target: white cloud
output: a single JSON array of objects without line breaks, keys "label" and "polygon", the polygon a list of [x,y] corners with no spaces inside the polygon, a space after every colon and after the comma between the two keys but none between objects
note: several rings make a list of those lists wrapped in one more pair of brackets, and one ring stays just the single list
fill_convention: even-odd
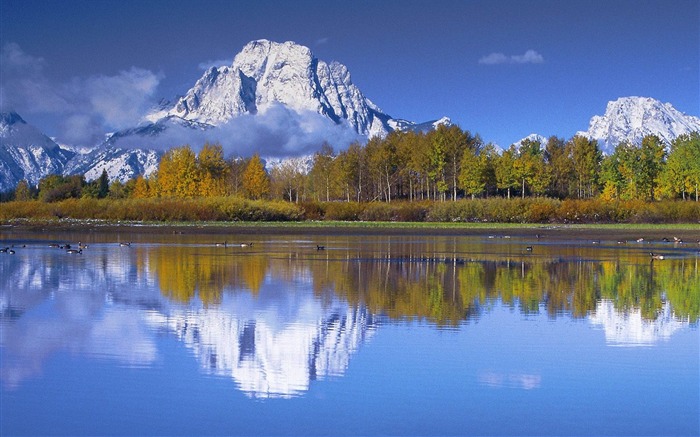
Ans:
[{"label": "white cloud", "polygon": [[535,50],[530,49],[521,55],[514,55],[508,56],[499,52],[494,52],[479,59],[478,63],[484,65],[511,64],[544,63],[544,57]]},{"label": "white cloud", "polygon": [[258,152],[261,156],[274,157],[302,156],[316,152],[325,141],[338,149],[342,149],[354,141],[362,139],[347,122],[336,124],[320,114],[310,111],[296,111],[280,104],[275,104],[256,114],[245,114],[234,118],[225,124],[206,130],[197,130],[172,124],[156,137],[129,136],[118,140],[117,145],[122,147],[167,149],[188,144],[196,150],[207,142],[211,143],[216,142],[222,145],[227,156],[248,156]]},{"label": "white cloud", "polygon": [[162,76],[143,69],[133,67],[129,70],[120,72],[114,76],[94,76],[87,79],[78,81],[79,89],[74,90],[76,97],[83,99],[88,103],[91,109],[103,119],[105,125],[113,127],[124,127],[136,125],[150,105]]},{"label": "white cloud", "polygon": [[91,145],[95,138],[99,138],[107,131],[117,130],[133,126],[139,123],[143,114],[153,105],[154,95],[163,75],[135,67],[119,72],[115,75],[96,75],[85,78],[78,77],[68,82],[60,82],[50,79],[46,73],[47,67],[45,59],[27,54],[15,43],[7,43],[2,48],[0,55],[0,71],[2,75],[2,111],[14,110],[22,114],[34,114],[38,113],[51,114],[61,118],[62,131],[58,136],[79,145]]},{"label": "white cloud", "polygon": [[543,56],[534,50],[528,50],[522,55],[515,55],[510,58],[516,63],[540,63],[544,62]]},{"label": "white cloud", "polygon": [[230,66],[232,64],[232,60],[230,59],[221,59],[217,60],[210,60],[202,62],[198,64],[198,68],[202,70],[208,70],[212,67]]},{"label": "white cloud", "polygon": [[505,54],[501,53],[492,53],[483,57],[479,60],[479,64],[492,65],[505,63],[509,63],[509,58]]},{"label": "white cloud", "polygon": [[43,58],[30,55],[24,52],[17,43],[6,43],[0,51],[0,76],[3,80],[0,84],[0,90],[2,97],[2,111],[13,110],[19,110],[24,107],[31,108],[36,112],[52,112],[67,108],[69,104],[48,81],[44,74],[46,62]]}]

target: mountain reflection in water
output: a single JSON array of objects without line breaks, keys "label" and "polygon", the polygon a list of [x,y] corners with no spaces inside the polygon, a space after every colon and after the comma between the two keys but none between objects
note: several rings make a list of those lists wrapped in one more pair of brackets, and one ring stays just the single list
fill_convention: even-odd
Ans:
[{"label": "mountain reflection in water", "polygon": [[[587,318],[593,326],[602,327],[610,345],[651,345],[698,321],[700,280],[697,257],[680,257],[661,263],[651,263],[643,250],[615,254],[568,247],[538,247],[534,257],[518,247],[502,246],[495,252],[483,242],[465,248],[447,239],[441,245],[432,241],[402,241],[389,247],[348,246],[344,249],[318,252],[291,242],[251,250],[223,248],[194,244],[136,244],[125,249],[112,243],[94,243],[81,255],[73,256],[39,243],[0,259],[0,289],[2,373],[3,386],[12,388],[41,373],[43,364],[53,353],[67,352],[114,360],[126,366],[154,366],[160,359],[156,338],[159,333],[172,334],[191,350],[204,373],[232,378],[243,393],[258,398],[298,396],[309,389],[311,381],[344,374],[353,356],[385,322],[419,320],[438,328],[464,329],[496,305],[510,306],[524,315],[544,312],[550,317]],[[538,375],[485,373],[478,376],[481,383],[491,386],[515,386],[530,390],[541,384]]]}]

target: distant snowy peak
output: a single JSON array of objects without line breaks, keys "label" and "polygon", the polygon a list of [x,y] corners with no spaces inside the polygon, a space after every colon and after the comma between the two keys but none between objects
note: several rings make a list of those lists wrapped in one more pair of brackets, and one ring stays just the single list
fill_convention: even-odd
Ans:
[{"label": "distant snowy peak", "polygon": [[578,134],[592,139],[598,140],[604,153],[610,154],[618,144],[624,141],[628,141],[634,144],[641,144],[641,140],[646,136],[652,134],[656,135],[669,145],[678,136],[700,130],[700,118],[684,114],[676,109],[669,103],[664,103],[648,97],[624,97],[608,103],[604,116],[592,116],[588,131],[577,132]]},{"label": "distant snowy peak", "polygon": [[0,143],[3,145],[9,145],[25,147],[30,146],[46,147],[52,149],[59,147],[53,140],[41,132],[39,129],[23,120],[21,116],[15,112],[4,112],[0,114]]},{"label": "distant snowy peak", "polygon": [[539,142],[541,148],[545,148],[547,144],[548,140],[546,137],[535,133],[533,133],[529,135],[514,143],[512,144],[516,146],[516,148],[517,148],[521,147],[523,143],[527,141],[534,142]]},{"label": "distant snowy peak", "polygon": [[400,119],[391,119],[387,121],[392,130],[421,132],[425,133],[437,129],[441,125],[448,127],[454,125],[449,117],[443,117],[439,119],[421,123],[416,123],[411,121]]},{"label": "distant snowy peak", "polygon": [[61,173],[66,163],[74,156],[74,152],[63,149],[55,142],[32,125],[23,120],[21,116],[15,112],[0,113],[0,192],[14,189],[19,181],[26,180],[34,186],[42,177],[55,173]]},{"label": "distant snowy peak", "polygon": [[272,106],[281,104],[297,112],[308,111],[323,115],[337,124],[347,122],[359,135],[372,136],[384,136],[399,125],[412,129],[417,124],[401,120],[394,120],[364,96],[360,90],[353,84],[350,73],[345,65],[334,61],[329,63],[315,58],[309,48],[290,41],[282,43],[263,40],[249,42],[235,57],[231,66],[211,67],[188,92],[169,108],[161,107],[147,116],[148,121],[155,122],[165,117],[175,116],[185,120],[219,126],[240,115],[263,113]]}]

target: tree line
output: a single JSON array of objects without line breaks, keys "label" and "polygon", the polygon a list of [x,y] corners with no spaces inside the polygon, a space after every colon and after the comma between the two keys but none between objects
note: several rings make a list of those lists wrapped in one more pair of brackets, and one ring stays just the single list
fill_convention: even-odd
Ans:
[{"label": "tree line", "polygon": [[97,180],[87,183],[82,175],[68,176],[51,175],[42,179],[36,188],[22,180],[9,197],[18,200],[38,199],[47,202],[79,197],[100,198],[184,198],[234,196],[257,200],[264,199],[284,200],[297,203],[309,201],[330,202],[454,201],[461,198],[518,197],[547,197],[555,199],[585,199],[654,201],[661,199],[691,199],[697,202],[700,196],[700,133],[681,136],[668,145],[655,135],[646,136],[639,147],[625,142],[619,144],[611,155],[604,156],[596,141],[578,135],[566,140],[553,136],[545,142],[527,139],[502,151],[492,144],[485,144],[479,136],[452,124],[427,132],[393,132],[383,138],[374,137],[365,144],[354,142],[346,149],[337,152],[325,142],[313,156],[309,171],[293,161],[285,161],[267,171],[261,156],[225,158],[222,145],[206,143],[197,154],[189,145],[172,148],[163,155],[156,172],[148,177],[139,176],[125,183],[109,181],[105,171]]},{"label": "tree line", "polygon": [[[623,312],[640,309],[645,320],[655,320],[662,314],[665,301],[671,302],[676,318],[696,324],[700,315],[700,280],[693,258],[666,263],[610,260],[588,262],[526,261],[521,257],[473,260],[458,264],[450,262],[422,262],[420,257],[434,250],[444,254],[440,247],[431,246],[418,248],[413,259],[405,253],[396,259],[367,260],[349,265],[298,261],[308,271],[317,292],[321,294],[330,290],[353,305],[365,304],[372,313],[383,314],[392,319],[420,318],[444,325],[458,325],[468,318],[478,318],[494,300],[498,299],[526,314],[545,312],[553,319],[567,313],[576,318],[588,317],[602,299],[611,301],[616,310]],[[202,256],[182,246],[153,248],[147,258],[149,271],[156,275],[163,294],[174,301],[188,302],[198,297],[207,305],[218,305],[226,294],[238,290],[257,295],[268,277],[292,278],[299,264],[291,264],[283,257],[274,257],[261,253],[250,253],[243,257]],[[342,256],[350,258],[358,254],[348,252]]]}]

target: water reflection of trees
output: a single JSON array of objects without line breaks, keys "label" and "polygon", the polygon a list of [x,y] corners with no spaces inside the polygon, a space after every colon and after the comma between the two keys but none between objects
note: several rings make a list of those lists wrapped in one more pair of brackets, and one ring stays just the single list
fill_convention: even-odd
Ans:
[{"label": "water reflection of trees", "polygon": [[421,318],[440,325],[450,326],[477,317],[497,298],[525,314],[545,311],[551,318],[565,313],[575,317],[584,317],[595,311],[597,303],[602,299],[610,300],[618,311],[640,310],[644,318],[654,320],[663,310],[664,303],[669,301],[677,317],[696,323],[700,312],[700,260],[696,258],[677,259],[660,262],[607,260],[597,261],[554,259],[512,258],[506,261],[432,257],[346,255],[342,257],[314,257],[291,253],[272,256],[263,252],[226,251],[205,247],[170,246],[149,249],[147,267],[156,274],[162,293],[173,300],[185,302],[197,297],[206,305],[217,305],[225,292],[246,291],[256,295],[267,275],[292,283],[302,277],[320,299],[335,293],[352,304],[364,304],[372,313],[385,315],[391,318]]}]

